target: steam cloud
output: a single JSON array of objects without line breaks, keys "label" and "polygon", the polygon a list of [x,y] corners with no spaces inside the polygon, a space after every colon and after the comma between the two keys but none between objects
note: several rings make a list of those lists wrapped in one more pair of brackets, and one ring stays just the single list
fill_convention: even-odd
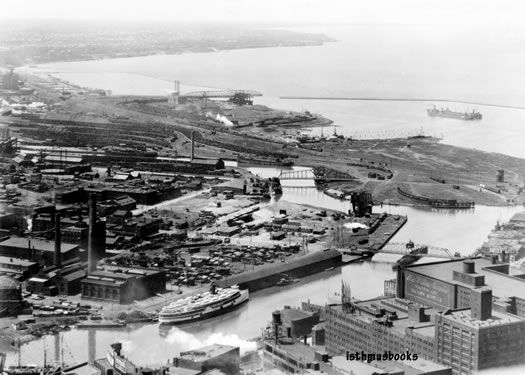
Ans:
[{"label": "steam cloud", "polygon": [[256,343],[242,339],[235,334],[214,333],[205,340],[201,340],[190,334],[175,327],[173,327],[168,334],[166,341],[170,344],[176,344],[180,349],[182,351],[195,349],[199,347],[214,344],[221,344],[235,346],[239,347],[241,355],[248,352],[256,350]]}]

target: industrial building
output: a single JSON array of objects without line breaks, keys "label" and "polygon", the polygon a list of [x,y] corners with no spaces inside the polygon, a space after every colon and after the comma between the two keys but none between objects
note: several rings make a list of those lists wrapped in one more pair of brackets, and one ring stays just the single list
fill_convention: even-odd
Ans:
[{"label": "industrial building", "polygon": [[86,270],[79,262],[74,264],[36,275],[27,280],[26,286],[26,290],[31,293],[51,296],[58,295],[78,295],[81,291],[81,281],[86,275]]},{"label": "industrial building", "polygon": [[491,288],[494,297],[493,308],[496,311],[511,313],[525,318],[525,274],[516,269],[510,268],[508,264],[497,263],[496,257],[489,260],[481,258],[473,258],[468,260],[457,259],[437,262],[413,265],[403,268],[398,272],[396,286],[397,296],[429,306],[433,307],[438,310],[470,308],[471,304],[471,291],[483,287]]},{"label": "industrial building", "polygon": [[196,374],[202,374],[215,369],[219,370],[226,375],[236,375],[240,374],[240,354],[239,347],[219,344],[214,344],[192,350],[181,352],[179,357],[175,357],[173,360],[173,366],[176,368],[183,368],[197,371]]},{"label": "industrial building", "polygon": [[386,351],[399,352],[408,351],[451,368],[453,374],[470,374],[483,369],[525,363],[525,321],[522,308],[524,277],[509,270],[508,264],[500,264],[480,258],[473,258],[414,265],[399,269],[396,288],[397,297],[383,297],[365,301],[346,300],[343,293],[342,304],[327,306],[326,311],[326,348],[330,355],[340,355],[348,350],[374,353]]},{"label": "industrial building", "polygon": [[23,281],[37,273],[40,268],[39,263],[25,259],[19,258],[0,256],[0,275],[10,276],[18,281]]},{"label": "industrial building", "polygon": [[435,316],[436,332],[436,360],[440,363],[450,366],[455,374],[471,373],[486,369],[503,366],[508,366],[525,363],[525,320],[514,315],[492,311],[492,295],[490,290],[476,290],[473,294],[473,305],[471,309],[449,310],[439,313]]},{"label": "industrial building", "polygon": [[[24,259],[33,261],[45,266],[49,266],[54,264],[55,250],[55,241],[46,240],[35,238],[30,238],[12,237],[8,239],[0,242],[0,255],[3,256]],[[60,243],[60,259],[63,264],[78,261],[79,259],[79,246],[74,244]]]},{"label": "industrial building", "polygon": [[23,305],[20,285],[17,281],[10,277],[6,276],[0,276],[0,317],[16,315],[22,309]]},{"label": "industrial building", "polygon": [[111,270],[94,270],[88,273],[87,277],[81,281],[81,298],[86,299],[97,300],[123,304],[129,304],[136,300],[140,300],[154,296],[159,293],[164,293],[166,289],[166,272],[157,270],[134,268],[116,268]]}]

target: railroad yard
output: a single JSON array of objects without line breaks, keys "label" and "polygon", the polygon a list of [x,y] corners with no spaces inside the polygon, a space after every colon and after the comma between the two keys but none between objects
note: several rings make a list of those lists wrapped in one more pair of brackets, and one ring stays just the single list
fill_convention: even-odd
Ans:
[{"label": "railroad yard", "polygon": [[[164,98],[108,96],[105,92],[77,87],[47,75],[30,76],[25,84],[30,94],[15,97],[12,110],[0,119],[4,127],[2,146],[2,233],[0,267],[16,278],[25,291],[18,307],[21,319],[1,318],[3,346],[76,327],[82,328],[123,327],[130,321],[154,322],[160,309],[170,302],[208,290],[213,283],[225,287],[236,284],[251,291],[273,287],[287,278],[301,278],[374,255],[408,222],[405,216],[372,213],[372,205],[395,204],[469,208],[476,204],[503,205],[523,203],[522,183],[525,167],[517,158],[442,145],[435,138],[420,136],[401,139],[356,140],[342,136],[310,137],[301,132],[308,128],[329,125],[331,121],[315,114],[286,112],[248,103],[221,102],[181,96],[179,105]],[[285,180],[307,179],[327,195],[353,205],[349,211],[328,210],[281,200]],[[282,168],[281,175],[265,179],[248,171],[251,166]],[[141,295],[133,295],[124,288],[134,278],[147,280]],[[12,266],[12,256],[28,249],[32,252]],[[303,172],[294,170],[292,165],[305,168]],[[107,288],[107,281],[121,289]],[[29,104],[42,103],[35,111]]]}]

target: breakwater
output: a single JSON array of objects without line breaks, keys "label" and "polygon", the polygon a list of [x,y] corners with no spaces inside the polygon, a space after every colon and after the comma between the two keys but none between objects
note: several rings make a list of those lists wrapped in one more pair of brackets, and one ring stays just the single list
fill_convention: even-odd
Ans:
[{"label": "breakwater", "polygon": [[392,97],[388,98],[372,97],[337,97],[293,96],[283,96],[279,99],[288,100],[328,100],[363,101],[377,101],[410,102],[443,102],[464,104],[486,106],[500,108],[515,109],[524,110],[525,107],[498,104],[478,102],[451,99],[435,98],[398,98]]}]

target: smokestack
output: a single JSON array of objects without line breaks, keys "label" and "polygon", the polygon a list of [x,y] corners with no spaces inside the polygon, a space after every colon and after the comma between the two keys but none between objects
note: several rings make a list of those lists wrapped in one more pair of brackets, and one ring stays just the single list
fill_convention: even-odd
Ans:
[{"label": "smokestack", "polygon": [[97,216],[96,213],[96,194],[92,193],[89,199],[89,217],[88,240],[88,274],[96,270],[96,260],[97,262],[96,256],[94,253],[94,246],[96,241],[95,236],[95,228]]},{"label": "smokestack", "polygon": [[195,159],[194,158],[194,133],[192,130],[191,135],[191,160]]},{"label": "smokestack", "polygon": [[54,259],[54,264],[57,268],[61,268],[62,264],[61,263],[62,259],[61,258],[61,237],[60,218],[60,214],[56,213],[58,214],[55,214],[55,238]]}]

